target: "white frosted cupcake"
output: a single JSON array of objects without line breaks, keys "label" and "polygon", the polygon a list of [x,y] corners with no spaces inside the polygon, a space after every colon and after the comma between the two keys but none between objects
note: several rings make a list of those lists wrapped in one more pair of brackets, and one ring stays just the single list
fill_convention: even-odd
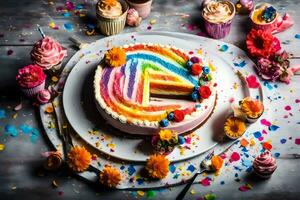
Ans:
[{"label": "white frosted cupcake", "polygon": [[57,41],[47,36],[46,37],[40,40],[36,43],[35,44],[30,54],[32,62],[38,65],[44,70],[51,70],[55,71],[60,69],[63,58],[67,55],[67,50],[62,47]]}]

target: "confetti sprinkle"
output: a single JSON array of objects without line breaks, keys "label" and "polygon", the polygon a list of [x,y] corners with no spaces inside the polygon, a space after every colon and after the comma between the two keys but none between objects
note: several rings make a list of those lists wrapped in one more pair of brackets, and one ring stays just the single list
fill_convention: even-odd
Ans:
[{"label": "confetti sprinkle", "polygon": [[281,139],[280,142],[281,144],[285,144],[287,140],[285,139]]},{"label": "confetti sprinkle", "polygon": [[226,52],[228,49],[229,48],[228,45],[225,44],[221,46],[219,50],[219,51],[224,52]]},{"label": "confetti sprinkle", "polygon": [[65,23],[64,26],[65,29],[69,32],[73,31],[74,27],[73,29],[73,24],[69,23]]},{"label": "confetti sprinkle", "polygon": [[155,196],[156,192],[154,190],[150,190],[148,191],[147,192],[147,198],[153,198]]},{"label": "confetti sprinkle", "polygon": [[243,192],[245,192],[252,189],[253,188],[250,184],[246,184],[246,185],[239,187],[239,190]]},{"label": "confetti sprinkle", "polygon": [[0,119],[6,118],[6,111],[1,109],[0,112]]},{"label": "confetti sprinkle", "polygon": [[136,172],[136,170],[133,165],[130,165],[128,168],[128,175],[131,176]]},{"label": "confetti sprinkle", "polygon": [[257,131],[258,132],[254,132],[253,134],[255,138],[260,138],[262,136],[261,132]]},{"label": "confetti sprinkle", "polygon": [[176,169],[175,165],[169,165],[169,170],[172,174],[173,173],[177,170]]},{"label": "confetti sprinkle", "polygon": [[260,84],[257,80],[256,76],[255,75],[251,75],[247,77],[246,78],[247,86],[250,88],[255,88],[253,89],[259,88]]},{"label": "confetti sprinkle", "polygon": [[5,129],[6,133],[13,137],[16,137],[18,135],[18,131],[15,126],[8,124],[5,126]]},{"label": "confetti sprinkle", "polygon": [[50,114],[54,112],[54,108],[52,106],[48,106],[47,108],[46,106],[45,113]]},{"label": "confetti sprinkle", "polygon": [[144,191],[138,190],[137,193],[139,196],[144,196],[145,195]]},{"label": "confetti sprinkle", "polygon": [[300,145],[300,138],[296,138],[295,140],[295,144],[298,145]]},{"label": "confetti sprinkle", "polygon": [[276,131],[279,127],[280,126],[272,125],[269,127],[270,132],[271,131]]},{"label": "confetti sprinkle", "polygon": [[300,39],[300,34],[296,34],[295,37],[296,39]]},{"label": "confetti sprinkle", "polygon": [[211,184],[211,179],[208,177],[205,178],[200,181],[200,185],[201,184],[204,186],[210,186]]},{"label": "confetti sprinkle", "polygon": [[263,119],[260,121],[262,125],[264,125],[268,127],[272,125],[271,122],[267,121],[269,120]]},{"label": "confetti sprinkle", "polygon": [[277,158],[281,157],[280,156],[280,152],[279,154],[278,152],[273,155]]},{"label": "confetti sprinkle", "polygon": [[230,162],[232,162],[240,160],[240,154],[237,152],[233,152],[231,156],[230,157]]},{"label": "confetti sprinkle", "polygon": [[153,27],[149,26],[148,25],[147,30],[151,30],[152,28]]},{"label": "confetti sprinkle", "polygon": [[189,192],[193,195],[196,193],[194,189],[193,189]]},{"label": "confetti sprinkle", "polygon": [[187,169],[187,171],[189,171],[194,172],[196,168],[195,169],[194,165],[190,164]]},{"label": "confetti sprinkle", "polygon": [[207,200],[215,200],[217,196],[215,194],[211,193],[209,194],[204,195],[204,199]]},{"label": "confetti sprinkle", "polygon": [[50,22],[48,25],[49,27],[53,29],[58,30],[59,28],[54,22]]},{"label": "confetti sprinkle", "polygon": [[3,151],[5,149],[5,145],[0,143],[0,151]]},{"label": "confetti sprinkle", "polygon": [[246,61],[245,60],[239,63],[233,63],[235,67],[239,67],[242,68],[246,65]]},{"label": "confetti sprinkle", "polygon": [[283,108],[287,111],[290,111],[291,110],[291,106],[288,105]]},{"label": "confetti sprinkle", "polygon": [[267,150],[271,150],[272,149],[272,145],[270,143],[266,142],[263,143],[263,148]]},{"label": "confetti sprinkle", "polygon": [[248,140],[243,138],[243,139],[240,140],[240,142],[241,146],[245,147],[248,146],[249,143]]},{"label": "confetti sprinkle", "polygon": [[149,23],[152,25],[156,24],[157,20],[156,19],[152,19],[152,21],[151,19]]}]

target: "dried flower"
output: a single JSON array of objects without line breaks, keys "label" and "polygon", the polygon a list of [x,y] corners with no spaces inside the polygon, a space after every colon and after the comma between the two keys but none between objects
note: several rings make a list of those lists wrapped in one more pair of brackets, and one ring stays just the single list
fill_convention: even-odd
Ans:
[{"label": "dried flower", "polygon": [[272,35],[271,32],[262,30],[257,30],[253,29],[248,33],[246,41],[248,51],[251,56],[260,58],[261,57],[267,58],[275,53],[281,49],[280,42],[277,38]]},{"label": "dried flower", "polygon": [[116,169],[110,166],[106,166],[100,173],[99,176],[99,181],[103,184],[109,187],[116,187],[120,182],[122,178],[120,173],[119,170]]},{"label": "dried flower", "polygon": [[106,64],[107,64],[112,67],[119,67],[125,64],[126,62],[126,52],[123,48],[115,47],[111,49],[105,54],[105,60]]},{"label": "dried flower", "polygon": [[83,147],[77,146],[73,146],[75,147],[72,147],[68,154],[68,158],[67,163],[68,161],[68,165],[73,171],[77,172],[81,172],[84,171],[89,167],[91,160],[92,157],[90,153]]},{"label": "dried flower", "polygon": [[145,167],[147,171],[149,176],[156,179],[161,179],[167,176],[167,175],[169,171],[169,166],[170,162],[169,161],[165,156],[161,155],[154,154],[156,155],[149,156],[151,157],[147,160],[146,167]]}]

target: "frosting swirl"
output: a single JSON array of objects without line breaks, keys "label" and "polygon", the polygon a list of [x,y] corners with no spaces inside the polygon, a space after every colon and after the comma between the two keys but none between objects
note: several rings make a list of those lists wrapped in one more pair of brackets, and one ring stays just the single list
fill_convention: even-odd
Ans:
[{"label": "frosting swirl", "polygon": [[53,66],[59,64],[62,60],[67,54],[67,52],[58,42],[51,38],[46,36],[46,37],[38,41],[34,46],[31,52],[31,58],[34,63],[38,65],[42,68],[45,69],[49,69]]},{"label": "frosting swirl", "polygon": [[233,6],[231,2],[227,1],[221,1],[215,2],[217,1],[211,1],[205,6],[202,12],[203,17],[208,21],[212,23],[224,23],[232,19],[234,15],[235,11],[235,7]]},{"label": "frosting swirl", "polygon": [[114,18],[118,17],[123,13],[122,8],[122,7],[121,3],[116,0],[100,0],[97,5],[96,9],[98,14],[104,17],[110,18]]},{"label": "frosting swirl", "polygon": [[46,77],[46,76],[43,71],[39,66],[35,65],[29,65],[19,69],[16,79],[19,85],[24,88],[32,88],[37,86],[41,84],[45,81]]},{"label": "frosting swirl", "polygon": [[256,157],[253,163],[253,167],[258,173],[265,174],[269,174],[273,173],[276,169],[277,168],[276,161],[274,157],[272,157],[271,153],[268,151],[265,152]]}]

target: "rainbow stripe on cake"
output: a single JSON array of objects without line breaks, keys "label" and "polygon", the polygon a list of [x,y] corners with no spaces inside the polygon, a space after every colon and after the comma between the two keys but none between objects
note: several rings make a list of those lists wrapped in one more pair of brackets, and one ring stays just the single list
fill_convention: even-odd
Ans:
[{"label": "rainbow stripe on cake", "polygon": [[[150,132],[159,128],[159,122],[168,116],[167,114],[175,110],[183,110],[186,115],[191,117],[193,113],[199,113],[203,108],[197,109],[198,102],[182,99],[182,97],[188,97],[193,91],[195,86],[198,85],[198,77],[192,75],[186,67],[189,56],[182,51],[176,48],[167,46],[150,44],[134,44],[132,45],[126,45],[122,48],[126,50],[126,64],[120,67],[114,67],[98,66],[96,71],[94,83],[96,100],[100,113],[114,126],[120,127],[120,123],[142,128],[151,128]],[[172,125],[176,127],[189,121],[187,117],[187,120]],[[140,134],[134,129],[130,133]],[[214,100],[211,104],[210,109],[214,104]]]}]

